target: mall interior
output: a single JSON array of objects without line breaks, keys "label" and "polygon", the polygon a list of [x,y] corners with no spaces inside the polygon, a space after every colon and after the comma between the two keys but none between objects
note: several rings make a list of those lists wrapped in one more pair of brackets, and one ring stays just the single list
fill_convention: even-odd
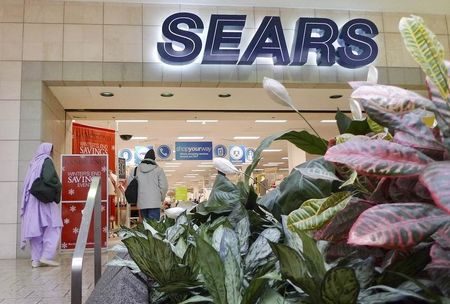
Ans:
[{"label": "mall interior", "polygon": [[[29,164],[41,142],[53,143],[53,163],[60,178],[66,169],[64,157],[75,154],[108,154],[108,182],[101,183],[115,199],[104,205],[106,214],[103,232],[107,239],[103,247],[113,247],[121,242],[117,234],[121,226],[130,227],[142,220],[137,208],[126,203],[123,192],[134,170],[151,147],[156,153],[156,163],[164,170],[169,186],[165,200],[171,206],[191,206],[208,200],[218,173],[212,158],[223,157],[243,172],[251,164],[256,150],[265,137],[288,131],[314,131],[328,141],[340,134],[335,119],[337,109],[352,118],[350,104],[352,89],[348,82],[366,81],[370,66],[377,67],[379,84],[397,86],[428,97],[424,73],[405,47],[398,26],[400,19],[414,14],[420,16],[442,45],[446,59],[450,58],[450,3],[446,0],[414,1],[403,0],[345,1],[278,0],[228,0],[117,0],[0,0],[0,165],[0,192],[2,199],[0,217],[0,303],[74,303],[71,281],[72,259],[82,214],[82,206],[74,212],[71,207],[85,202],[87,197],[72,202],[63,195],[60,207],[64,225],[57,256],[60,266],[31,268],[30,248],[21,249],[23,187]],[[274,189],[299,165],[321,156],[305,152],[289,142],[280,140],[265,148],[252,174],[257,196],[261,196]],[[82,302],[101,303],[98,299],[88,298],[92,292],[105,287],[104,281],[95,288],[93,249],[87,248],[85,255],[82,289]],[[274,79],[283,84],[303,118],[290,107],[274,101],[262,85],[265,77]],[[89,148],[84,136],[97,132],[110,134],[103,146],[103,136],[96,137]],[[113,252],[102,249],[102,271],[106,271]],[[234,183],[242,182],[243,175],[226,175]],[[352,50],[352,42],[356,50],[344,56],[343,45]],[[143,303],[130,298],[119,303]],[[197,148],[207,149],[205,153],[192,153]],[[73,243],[65,243],[66,233]],[[70,220],[78,221],[78,228]]]}]

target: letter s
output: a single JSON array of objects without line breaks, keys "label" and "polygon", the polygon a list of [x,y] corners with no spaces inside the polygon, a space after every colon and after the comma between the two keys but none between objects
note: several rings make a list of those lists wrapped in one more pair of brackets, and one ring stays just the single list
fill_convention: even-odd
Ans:
[{"label": "letter s", "polygon": [[373,39],[378,34],[378,30],[376,26],[372,21],[365,19],[353,19],[346,23],[341,30],[338,41],[341,46],[337,48],[338,64],[347,68],[358,68],[372,63],[376,58],[378,54],[378,47],[376,43]]},{"label": "letter s", "polygon": [[[158,52],[163,62],[174,64],[186,64],[191,62],[200,54],[202,47],[202,42],[200,37],[193,32],[196,30],[201,32],[204,28],[202,20],[195,14],[184,12],[176,13],[166,18],[162,26],[162,35],[169,41],[165,42],[157,42],[157,48]],[[173,46],[174,43],[179,43],[185,47],[181,50],[176,50]],[[177,27],[181,24],[186,24],[190,30],[184,30]]]}]

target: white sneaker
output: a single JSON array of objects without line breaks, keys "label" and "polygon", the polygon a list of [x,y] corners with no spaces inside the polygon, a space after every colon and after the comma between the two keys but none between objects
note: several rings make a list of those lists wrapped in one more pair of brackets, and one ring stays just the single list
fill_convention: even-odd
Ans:
[{"label": "white sneaker", "polygon": [[31,266],[33,267],[31,268],[36,268],[41,267],[41,263],[38,261],[32,261]]},{"label": "white sneaker", "polygon": [[41,264],[44,264],[41,266],[48,266],[57,267],[61,265],[57,262],[52,260],[44,259],[46,258],[41,258],[40,261]]}]

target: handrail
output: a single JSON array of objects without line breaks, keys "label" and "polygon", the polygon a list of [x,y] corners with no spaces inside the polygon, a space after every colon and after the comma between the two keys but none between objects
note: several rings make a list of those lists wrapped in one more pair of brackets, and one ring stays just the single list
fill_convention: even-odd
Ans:
[{"label": "handrail", "polygon": [[84,210],[75,248],[72,259],[71,282],[71,304],[82,304],[82,274],[84,254],[86,247],[89,230],[93,211],[94,211],[94,269],[95,283],[96,285],[101,276],[101,188],[100,177],[96,176],[91,178],[92,179],[87,199]]}]

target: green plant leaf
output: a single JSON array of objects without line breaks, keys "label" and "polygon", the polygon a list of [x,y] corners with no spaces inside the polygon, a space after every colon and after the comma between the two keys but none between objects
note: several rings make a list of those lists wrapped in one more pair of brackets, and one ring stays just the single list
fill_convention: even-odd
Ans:
[{"label": "green plant leaf", "polygon": [[210,195],[208,201],[204,205],[205,209],[210,212],[219,213],[228,212],[232,210],[234,205],[240,203],[240,192],[237,186],[232,183],[229,179],[222,175],[218,174],[216,178]]},{"label": "green plant leaf", "polygon": [[272,289],[268,289],[263,295],[259,303],[262,304],[284,304],[287,302],[286,301],[283,296],[282,297],[279,293]]},{"label": "green plant leaf", "polygon": [[280,263],[280,270],[283,278],[290,280],[294,284],[302,289],[316,301],[315,303],[320,303],[320,290],[316,286],[315,282],[308,273],[308,269],[306,265],[306,261],[293,249],[285,245],[281,244],[271,243],[272,250],[276,255]]},{"label": "green plant leaf", "polygon": [[238,237],[240,249],[240,254],[244,255],[247,254],[249,246],[249,237],[251,236],[250,225],[249,217],[246,215],[245,217],[240,220],[237,224],[235,228],[236,233]]},{"label": "green plant leaf", "polygon": [[323,199],[311,199],[303,203],[300,208],[290,213],[288,217],[288,228],[294,231],[316,230],[320,228],[336,215],[336,213],[345,208],[351,198],[351,192],[339,192],[337,193],[333,193],[330,197]]},{"label": "green plant leaf", "polygon": [[440,229],[432,236],[435,242],[431,248],[430,253],[431,259],[431,263],[427,267],[428,272],[440,290],[445,296],[450,297],[450,220],[449,223],[445,226]]},{"label": "green plant leaf", "polygon": [[227,299],[228,303],[240,303],[242,299],[241,290],[241,282],[243,282],[243,272],[240,266],[239,262],[241,259],[239,253],[237,256],[232,253],[232,249],[229,249],[226,254],[224,259],[225,279],[225,285],[227,293]]},{"label": "green plant leaf", "polygon": [[450,161],[446,161],[444,162],[438,162],[431,164],[425,168],[420,177],[420,180],[424,186],[425,185],[430,192],[433,199],[436,205],[443,210],[449,214],[450,214],[450,194],[449,190],[450,180]]},{"label": "green plant leaf", "polygon": [[192,297],[178,304],[198,303],[209,302],[214,302],[212,298],[198,295],[196,295]]},{"label": "green plant leaf", "polygon": [[345,267],[336,267],[329,270],[326,274],[322,283],[321,290],[321,296],[324,303],[329,304],[348,304],[357,303],[358,296],[359,292],[359,285],[353,269]]},{"label": "green plant leaf", "polygon": [[336,112],[335,118],[337,123],[338,129],[341,135],[342,134],[347,133],[346,131],[349,127],[352,121],[353,120],[339,110],[339,107]]},{"label": "green plant leaf", "polygon": [[407,176],[418,175],[430,163],[434,161],[425,155],[414,149],[397,144],[382,140],[368,140],[354,139],[330,148],[325,155],[326,160],[339,163],[344,164],[360,173],[379,176]]},{"label": "green plant leaf", "polygon": [[379,124],[371,119],[370,117],[367,117],[367,122],[371,131],[377,134],[380,133],[384,133],[385,131],[384,127]]},{"label": "green plant leaf", "polygon": [[348,242],[349,244],[379,247],[390,249],[403,249],[414,246],[428,237],[449,220],[449,216],[439,209],[431,205],[420,203],[398,203],[396,204],[385,204],[375,206],[363,212],[350,230]]},{"label": "green plant leaf", "polygon": [[225,270],[219,255],[215,249],[209,244],[200,237],[197,240],[197,256],[198,258],[197,262],[199,265],[202,273],[204,277],[204,283],[207,289],[211,296],[214,300],[214,303],[227,304],[227,291],[225,285]]},{"label": "green plant leaf", "polygon": [[339,211],[332,220],[321,229],[317,231],[314,235],[316,239],[321,240],[325,240],[333,242],[338,242],[347,239],[349,231],[356,220],[362,212],[368,209],[373,206],[369,202],[358,199],[352,199],[343,210]]},{"label": "green plant leaf", "polygon": [[444,64],[444,48],[433,33],[425,26],[423,19],[417,16],[413,16],[409,17],[405,17],[400,20],[399,27],[400,33],[402,34],[406,47],[412,56],[421,67],[426,74],[438,88],[441,95],[444,99],[447,99],[449,95],[449,86],[447,74],[447,70]]},{"label": "green plant leaf", "polygon": [[407,299],[409,300],[416,299],[428,302],[426,298],[415,292],[405,289],[397,288],[393,288],[388,286],[382,285],[377,285],[371,287],[364,291],[360,298],[361,303],[379,304],[386,303],[398,302]]},{"label": "green plant leaf", "polygon": [[322,180],[335,181],[340,181],[340,180],[333,172],[328,170],[323,167],[309,167],[305,168],[301,167],[297,167],[293,170],[298,170],[302,175],[311,179],[317,180],[318,179]]},{"label": "green plant leaf", "polygon": [[252,304],[257,303],[259,299],[266,289],[269,281],[269,279],[265,278],[256,278],[252,280],[251,280],[249,285],[246,289],[243,296],[241,303],[242,304]]},{"label": "green plant leaf", "polygon": [[306,266],[308,270],[316,284],[319,286],[326,271],[325,266],[325,262],[323,256],[319,250],[316,241],[305,232],[299,231],[295,231],[300,238],[302,243],[302,254],[307,263],[306,262]]},{"label": "green plant leaf", "polygon": [[274,140],[286,140],[290,142],[300,149],[308,153],[318,155],[324,155],[327,149],[328,142],[325,140],[309,133],[304,130],[299,132],[295,131],[291,131],[284,134]]},{"label": "green plant leaf", "polygon": [[215,230],[213,234],[212,241],[212,245],[216,250],[219,254],[222,261],[225,261],[225,256],[230,249],[232,254],[237,257],[240,257],[239,242],[236,233],[232,229],[222,226],[221,226]]},{"label": "green plant leaf", "polygon": [[252,273],[259,267],[263,264],[272,253],[272,251],[268,241],[274,242],[278,242],[281,236],[280,230],[276,228],[268,228],[263,231],[260,234],[253,244],[250,247],[248,253],[245,258],[245,273]]},{"label": "green plant leaf", "polygon": [[356,171],[352,170],[352,173],[351,173],[349,178],[338,188],[341,189],[347,186],[352,185],[353,185],[356,180],[358,175]]}]

